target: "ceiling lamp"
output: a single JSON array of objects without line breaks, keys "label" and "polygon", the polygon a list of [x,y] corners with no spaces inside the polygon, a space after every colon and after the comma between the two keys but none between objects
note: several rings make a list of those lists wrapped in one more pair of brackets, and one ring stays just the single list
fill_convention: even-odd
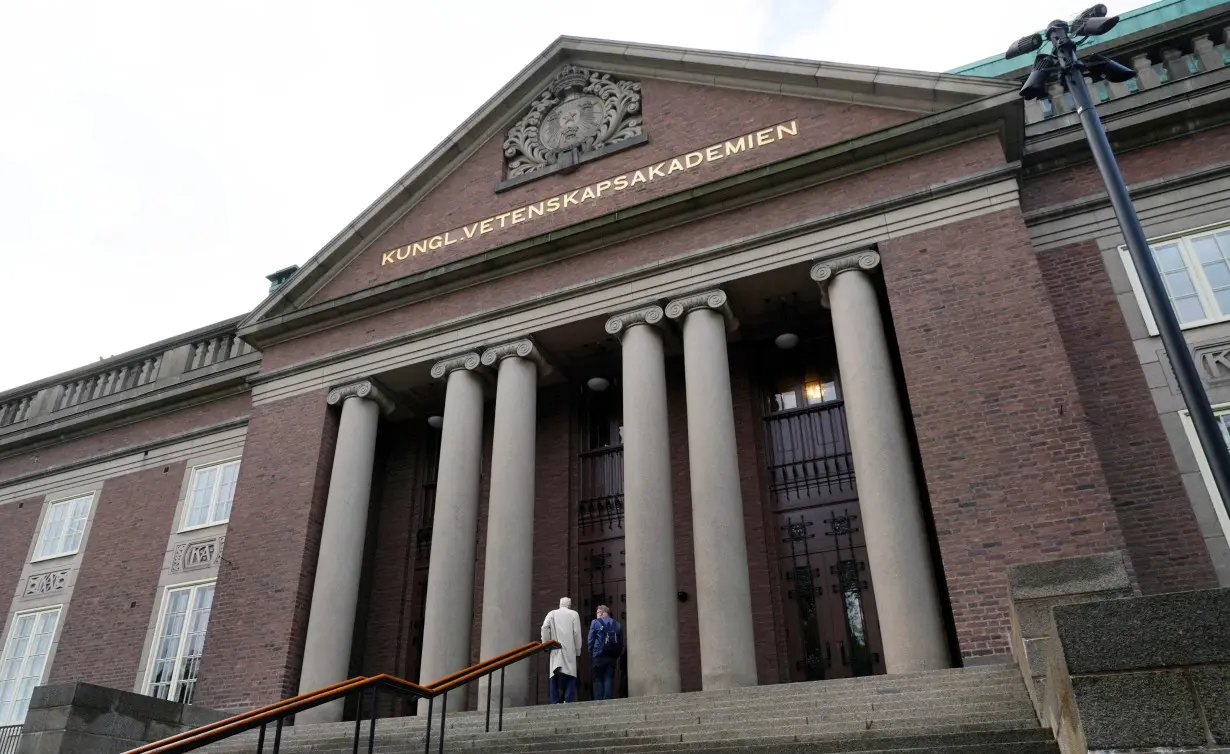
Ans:
[{"label": "ceiling lamp", "polygon": [[438,415],[434,415],[427,418],[427,422],[429,426],[435,429],[440,429],[443,424],[443,417]]},{"label": "ceiling lamp", "polygon": [[786,332],[777,336],[774,341],[775,345],[780,349],[785,350],[790,350],[797,346],[800,340],[797,334],[790,332]]},{"label": "ceiling lamp", "polygon": [[593,377],[586,382],[586,386],[592,391],[600,393],[606,391],[610,387],[610,382],[606,378],[600,377]]}]

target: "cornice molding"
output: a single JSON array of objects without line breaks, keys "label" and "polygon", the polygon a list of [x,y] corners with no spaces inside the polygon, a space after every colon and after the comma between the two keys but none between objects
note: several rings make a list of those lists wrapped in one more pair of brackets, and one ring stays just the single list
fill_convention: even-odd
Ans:
[{"label": "cornice molding", "polygon": [[461,369],[472,371],[478,369],[481,363],[481,356],[475,352],[466,352],[442,359],[434,364],[431,369],[431,376],[436,379],[446,378],[451,372]]},{"label": "cornice molding", "polygon": [[385,415],[391,414],[397,406],[387,391],[372,379],[363,379],[331,389],[327,397],[328,405],[339,405],[349,398],[362,398],[370,400],[378,404]]},{"label": "cornice molding", "polygon": [[481,362],[484,366],[493,367],[505,359],[515,357],[529,360],[536,365],[540,376],[549,374],[553,369],[533,340],[529,338],[522,338],[497,345],[484,350],[481,357]]},{"label": "cornice molding", "polygon": [[822,286],[840,273],[856,270],[869,272],[880,265],[881,258],[878,252],[871,249],[866,249],[858,252],[820,261],[813,265],[810,271],[810,278]]},{"label": "cornice molding", "polygon": [[700,309],[709,309],[717,311],[726,321],[728,330],[733,330],[737,328],[738,322],[730,308],[728,302],[727,294],[722,289],[713,289],[687,295],[671,300],[664,309],[667,319],[678,320],[683,318],[692,311]]},{"label": "cornice molding", "polygon": [[659,326],[664,322],[664,312],[661,306],[652,305],[613,315],[608,318],[605,324],[605,331],[622,339],[623,335],[631,328],[638,325]]}]

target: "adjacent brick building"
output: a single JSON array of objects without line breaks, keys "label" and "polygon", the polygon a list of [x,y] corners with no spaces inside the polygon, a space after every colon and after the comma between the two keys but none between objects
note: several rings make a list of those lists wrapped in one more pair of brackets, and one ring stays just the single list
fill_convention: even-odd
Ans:
[{"label": "adjacent brick building", "polygon": [[[20,721],[34,684],[77,679],[231,710],[256,706],[353,675],[385,672],[424,682],[539,636],[542,617],[567,595],[586,620],[604,603],[626,624],[629,654],[616,689],[636,695],[1009,661],[1006,568],[1059,557],[1122,551],[1139,592],[1158,593],[1230,584],[1229,520],[1214,499],[1190,424],[1068,101],[1021,102],[1015,62],[988,60],[943,75],[561,38],[318,254],[273,276],[270,296],[249,314],[0,395],[0,582],[4,587],[0,726]],[[1170,0],[1138,11],[1099,47],[1142,72],[1140,87],[1099,89],[1104,117],[1215,404],[1230,404],[1230,163],[1224,162],[1227,4],[1190,2],[1176,22]],[[542,663],[509,672],[509,704],[545,702],[547,667]],[[324,706],[312,712],[323,720],[349,712]]]}]

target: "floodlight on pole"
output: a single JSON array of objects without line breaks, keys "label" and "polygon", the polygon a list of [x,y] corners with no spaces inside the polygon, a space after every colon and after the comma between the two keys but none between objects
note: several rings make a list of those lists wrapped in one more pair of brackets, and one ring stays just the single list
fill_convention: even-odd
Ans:
[{"label": "floodlight on pole", "polygon": [[1078,58],[1075,36],[1084,38],[1105,34],[1117,24],[1118,16],[1108,16],[1105,5],[1095,5],[1083,12],[1070,24],[1061,20],[1051,21],[1044,35],[1036,34],[1013,43],[1004,57],[1011,58],[1040,50],[1049,42],[1052,52],[1038,54],[1019,95],[1028,100],[1047,97],[1047,85],[1056,75],[1073,98],[1078,116],[1104,184],[1148,303],[1214,480],[1223,509],[1230,515],[1230,453],[1171,303],[1162,278],[1085,80],[1086,73],[1092,79],[1123,83],[1135,77],[1134,70],[1107,58],[1095,56],[1086,62]]}]

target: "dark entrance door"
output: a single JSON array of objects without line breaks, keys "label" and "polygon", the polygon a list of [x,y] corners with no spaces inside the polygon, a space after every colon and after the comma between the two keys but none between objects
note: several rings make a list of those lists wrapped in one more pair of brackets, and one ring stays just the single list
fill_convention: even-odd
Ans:
[{"label": "dark entrance door", "polygon": [[779,535],[778,555],[792,680],[803,681],[869,675],[885,672],[850,449],[838,383],[833,372],[815,368],[784,369],[771,382],[764,416],[772,514]]},{"label": "dark entrance door", "polygon": [[[582,439],[579,459],[579,491],[577,503],[578,551],[581,574],[581,603],[576,606],[580,614],[583,635],[587,635],[589,626],[599,605],[607,605],[616,619],[626,626],[622,426],[618,386],[597,394],[587,390],[582,400],[581,415]],[[579,690],[592,699],[592,682],[588,651],[584,651],[579,666]],[[621,663],[615,680],[614,697],[627,697],[625,663]]]}]

